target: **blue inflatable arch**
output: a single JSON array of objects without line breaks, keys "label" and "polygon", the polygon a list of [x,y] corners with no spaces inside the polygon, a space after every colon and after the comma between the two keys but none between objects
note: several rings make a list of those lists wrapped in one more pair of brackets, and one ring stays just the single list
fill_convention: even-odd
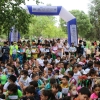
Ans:
[{"label": "blue inflatable arch", "polygon": [[41,15],[46,16],[44,15],[51,16],[58,15],[66,22],[66,26],[68,27],[66,27],[68,31],[68,42],[70,46],[72,42],[73,43],[75,44],[73,45],[77,46],[78,42],[78,36],[77,32],[76,19],[73,15],[64,8],[61,6],[40,6],[36,5],[38,6],[26,5],[25,10],[26,8],[27,13],[37,15]]}]

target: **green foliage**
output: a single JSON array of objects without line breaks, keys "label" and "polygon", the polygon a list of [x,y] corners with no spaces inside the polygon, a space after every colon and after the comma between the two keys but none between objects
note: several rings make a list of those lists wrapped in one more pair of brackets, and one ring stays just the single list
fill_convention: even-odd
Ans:
[{"label": "green foliage", "polygon": [[89,13],[90,21],[92,25],[93,26],[91,31],[90,31],[89,35],[91,35],[91,39],[100,40],[100,0],[92,0],[90,5],[89,6]]},{"label": "green foliage", "polygon": [[64,37],[67,35],[65,34],[64,33],[60,27],[59,28],[55,26],[56,21],[55,17],[49,16],[33,16],[35,17],[31,17],[31,22],[29,26],[29,32],[30,36],[34,35],[32,36],[38,36],[36,37],[41,36],[42,36],[46,38],[53,38],[56,37],[54,38],[59,37]]},{"label": "green foliage", "polygon": [[[27,33],[28,33],[28,25],[30,24],[28,24],[30,21],[30,15],[27,14],[25,10],[21,7],[20,6],[21,4],[25,4],[25,0],[1,0],[0,3],[0,34],[6,34],[11,30],[9,29],[13,26],[15,26],[15,27],[19,32],[24,34]],[[39,3],[39,1],[37,0],[34,1],[37,3]]]},{"label": "green foliage", "polygon": [[[79,36],[83,37],[83,39],[90,30],[92,26],[90,22],[90,20],[88,16],[89,15],[86,15],[83,11],[75,10],[71,10],[73,11],[69,11],[76,17],[77,21],[77,27]],[[64,21],[60,19],[60,24],[62,28],[63,31],[66,32],[66,27],[63,25],[67,23],[65,22]]]},{"label": "green foliage", "polygon": [[3,34],[1,34],[0,37],[2,39],[7,39],[7,35]]},{"label": "green foliage", "polygon": [[90,30],[92,26],[90,22],[89,16],[82,11],[76,10],[72,10],[71,13],[76,17],[77,21],[77,27],[79,36],[83,37],[84,39],[85,36]]},{"label": "green foliage", "polygon": [[65,31],[65,35],[67,33],[67,29],[66,22],[62,19],[60,17],[60,25],[63,31],[64,33]]}]

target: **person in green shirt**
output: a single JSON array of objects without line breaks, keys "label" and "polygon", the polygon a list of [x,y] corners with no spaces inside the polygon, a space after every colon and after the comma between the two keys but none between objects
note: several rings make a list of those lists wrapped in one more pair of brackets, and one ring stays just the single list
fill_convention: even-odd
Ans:
[{"label": "person in green shirt", "polygon": [[21,91],[17,88],[17,85],[16,85],[12,83],[13,84],[9,84],[8,89],[8,91],[6,93],[6,100],[19,100],[23,95]]},{"label": "person in green shirt", "polygon": [[10,49],[10,56],[12,56],[12,52],[13,46],[13,42],[11,42]]},{"label": "person in green shirt", "polygon": [[31,52],[32,54],[31,50],[31,46],[28,46],[25,53],[26,53],[26,59],[29,60],[31,59]]},{"label": "person in green shirt", "polygon": [[12,56],[12,57],[14,61],[17,57],[18,46],[16,42],[14,42],[12,46],[10,48],[10,53]]}]

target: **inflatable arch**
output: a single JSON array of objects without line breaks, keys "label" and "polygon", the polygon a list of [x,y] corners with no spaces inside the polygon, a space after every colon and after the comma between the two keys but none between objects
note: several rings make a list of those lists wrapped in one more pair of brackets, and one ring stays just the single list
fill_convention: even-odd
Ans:
[{"label": "inflatable arch", "polygon": [[25,8],[27,12],[27,13],[36,15],[40,15],[45,16],[45,15],[48,16],[59,15],[66,23],[66,27],[68,31],[68,42],[70,46],[71,44],[71,42],[72,44],[73,42],[76,47],[78,43],[78,36],[77,32],[76,19],[73,15],[64,8],[61,6],[40,6],[36,5],[38,6],[26,5]]}]

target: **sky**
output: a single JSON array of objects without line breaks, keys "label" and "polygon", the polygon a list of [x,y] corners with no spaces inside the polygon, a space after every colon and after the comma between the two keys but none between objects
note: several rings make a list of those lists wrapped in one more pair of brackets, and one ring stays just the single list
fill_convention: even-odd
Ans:
[{"label": "sky", "polygon": [[[86,13],[88,13],[88,5],[90,1],[91,0],[39,0],[42,1],[44,4],[43,5],[51,4],[53,6],[62,6],[67,10],[69,11],[74,9],[81,10],[82,10]],[[26,1],[27,6],[28,5],[35,5],[34,1],[32,0],[27,1],[27,0]],[[41,5],[43,4],[38,4]]]}]

